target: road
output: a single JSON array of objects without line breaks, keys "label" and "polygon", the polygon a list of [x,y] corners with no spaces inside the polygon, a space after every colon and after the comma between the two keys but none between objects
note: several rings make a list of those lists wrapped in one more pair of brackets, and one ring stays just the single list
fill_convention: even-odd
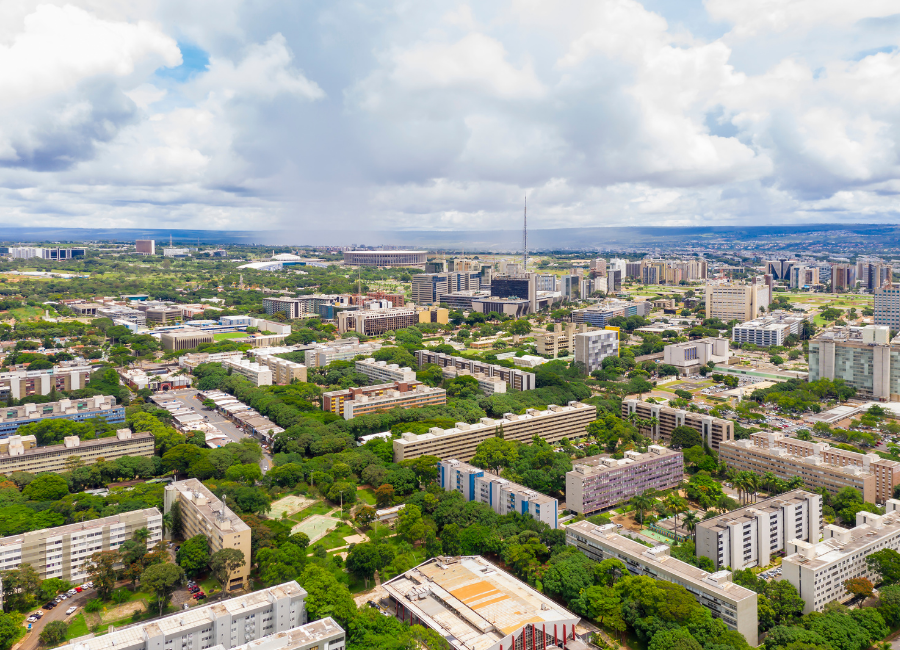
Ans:
[{"label": "road", "polygon": [[[32,629],[23,639],[17,647],[17,650],[36,650],[41,644],[39,636],[44,627],[51,621],[69,621],[83,611],[83,607],[88,600],[96,596],[95,590],[91,589],[80,593],[63,601],[50,611],[42,610],[45,614],[40,620],[33,624]],[[70,617],[65,616],[65,610],[74,605],[80,608]]]},{"label": "road", "polygon": [[[217,428],[230,439],[237,442],[244,438],[253,438],[219,413],[209,410],[202,406],[201,401],[198,397],[198,390],[193,388],[178,389],[168,392],[179,399],[188,407],[192,408],[198,413],[208,418],[208,422]],[[264,475],[273,465],[272,458],[263,449],[263,456],[259,463],[261,469]]]}]

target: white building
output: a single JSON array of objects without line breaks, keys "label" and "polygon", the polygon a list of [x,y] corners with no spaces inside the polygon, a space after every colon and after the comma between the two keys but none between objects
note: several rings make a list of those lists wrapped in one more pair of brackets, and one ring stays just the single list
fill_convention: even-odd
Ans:
[{"label": "white building", "polygon": [[617,356],[619,350],[618,331],[602,329],[576,333],[574,337],[574,355],[576,363],[583,363],[588,373],[601,368],[603,359],[612,356]]},{"label": "white building", "polygon": [[316,344],[310,349],[305,350],[305,364],[308,368],[323,367],[334,361],[351,361],[359,355],[370,356],[382,347],[380,343],[359,343],[358,339],[352,338],[331,342],[327,344]]},{"label": "white building", "polygon": [[385,361],[377,361],[373,358],[366,358],[355,362],[355,366],[356,372],[363,374],[373,381],[373,383],[406,382],[416,381],[416,372],[410,368],[406,367],[401,367],[397,364],[389,364]]},{"label": "white building", "polygon": [[798,591],[805,603],[804,614],[822,610],[828,602],[848,600],[851,596],[844,588],[844,582],[850,578],[864,577],[876,583],[878,577],[870,573],[866,564],[866,556],[883,549],[900,550],[900,501],[890,498],[886,503],[887,514],[879,515],[867,512],[857,512],[856,526],[850,530],[831,524],[824,526],[824,539],[820,542],[812,542],[795,540],[788,543],[787,555],[782,561],[783,579],[788,580]]},{"label": "white building", "polygon": [[778,346],[784,345],[784,340],[792,334],[797,336],[801,334],[805,317],[790,315],[784,312],[774,312],[768,316],[755,319],[735,326],[732,331],[732,341],[736,343],[751,343],[761,347]]},{"label": "white building", "polygon": [[728,339],[720,337],[709,337],[702,339],[672,344],[665,346],[663,363],[675,366],[683,374],[689,374],[696,371],[701,367],[711,362],[718,364],[727,362],[731,355]]},{"label": "white building", "polygon": [[244,359],[232,359],[223,360],[222,365],[226,368],[230,368],[234,372],[243,376],[249,380],[256,386],[264,386],[273,385],[273,374],[271,369],[266,365]]},{"label": "white building", "polygon": [[466,463],[451,459],[438,462],[439,483],[445,491],[458,491],[468,501],[474,501],[488,505],[498,514],[505,515],[513,512],[529,516],[548,525],[554,529],[558,528],[558,500]]}]

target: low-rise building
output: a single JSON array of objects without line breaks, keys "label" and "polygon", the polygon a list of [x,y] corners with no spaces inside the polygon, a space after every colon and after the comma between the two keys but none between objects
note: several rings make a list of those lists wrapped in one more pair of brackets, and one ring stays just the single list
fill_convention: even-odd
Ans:
[{"label": "low-rise building", "polygon": [[572,312],[572,321],[577,324],[585,323],[597,327],[606,327],[611,319],[620,316],[624,318],[635,316],[647,317],[651,314],[652,305],[648,302],[633,302],[614,299],[609,299],[583,309],[577,309]]},{"label": "low-rise building", "polygon": [[370,356],[382,347],[380,343],[364,343],[360,344],[357,338],[353,337],[324,344],[318,344],[309,349],[305,350],[305,365],[309,368],[323,367],[334,361],[351,361],[358,356]]},{"label": "low-rise building", "polygon": [[731,355],[728,339],[720,337],[709,337],[707,338],[666,345],[663,351],[664,356],[663,363],[674,366],[679,369],[680,373],[685,375],[694,373],[710,362],[726,364]]},{"label": "low-rise building", "polygon": [[589,373],[602,368],[602,362],[605,358],[618,356],[619,350],[618,330],[613,328],[588,331],[579,331],[574,338],[574,354],[575,362],[583,364],[585,369]]},{"label": "low-rise building", "polygon": [[135,391],[139,390],[148,389],[154,392],[174,390],[191,386],[193,380],[190,376],[167,371],[151,373],[139,368],[119,368],[118,373],[123,382]]},{"label": "low-rise building", "polygon": [[150,432],[133,433],[128,429],[121,429],[112,437],[82,440],[75,436],[65,437],[63,444],[38,447],[34,436],[25,436],[13,435],[0,440],[0,474],[7,476],[18,471],[27,472],[35,475],[41,472],[60,472],[67,471],[76,466],[94,464],[99,459],[111,461],[124,456],[135,457],[153,457],[155,440]]},{"label": "low-rise building", "polygon": [[638,427],[643,431],[649,431],[651,437],[654,441],[663,440],[670,440],[672,432],[676,427],[685,426],[695,429],[701,436],[703,443],[714,449],[718,449],[720,444],[734,439],[734,425],[732,421],[714,417],[703,413],[695,413],[658,404],[644,402],[634,399],[629,399],[622,402],[622,418],[628,418],[633,415],[645,422]]},{"label": "low-rise building", "polygon": [[791,583],[797,590],[804,603],[804,614],[823,610],[826,604],[833,601],[847,601],[853,596],[846,591],[844,583],[851,578],[866,578],[875,583],[880,578],[870,570],[866,563],[866,558],[873,553],[885,549],[900,551],[900,501],[890,498],[886,504],[886,514],[882,515],[865,512],[857,512],[855,528],[848,529],[832,524],[824,526],[823,540],[803,541],[798,539],[788,542],[787,556],[782,561],[783,579]]},{"label": "low-rise building", "polygon": [[454,356],[425,349],[415,351],[416,360],[420,366],[427,364],[435,364],[444,368],[453,367],[459,370],[465,370],[473,374],[481,374],[491,377],[498,377],[504,380],[509,388],[522,391],[535,389],[536,385],[536,374],[513,368],[471,360],[458,356]]},{"label": "low-rise building", "polygon": [[500,515],[515,513],[526,515],[549,526],[554,529],[558,528],[558,501],[554,498],[503,478],[467,463],[449,459],[438,462],[438,478],[440,486],[446,491],[456,491],[463,495],[466,501],[473,501],[487,505]]},{"label": "low-rise building", "polygon": [[646,575],[658,580],[663,580],[684,586],[700,604],[710,610],[713,617],[721,619],[728,627],[741,633],[751,646],[758,646],[757,593],[735,584],[729,571],[708,572],[671,557],[669,545],[662,545],[652,548],[617,534],[615,524],[599,526],[586,521],[581,521],[566,527],[566,543],[577,548],[592,560],[616,559],[622,561],[632,575]]},{"label": "low-rise building", "polygon": [[63,366],[59,365],[50,369],[40,370],[17,370],[0,373],[0,399],[6,399],[10,397],[17,400],[27,396],[36,395],[47,395],[53,390],[68,392],[84,388],[89,381],[93,368],[88,365]]},{"label": "low-rise building", "polygon": [[750,343],[760,347],[783,346],[786,338],[792,334],[796,336],[800,335],[806,318],[802,316],[791,315],[786,312],[773,312],[769,315],[737,325],[732,329],[732,342],[737,343]]},{"label": "low-rise building", "polygon": [[446,391],[441,388],[435,388],[421,384],[412,386],[395,381],[392,388],[387,388],[380,394],[365,393],[357,388],[351,388],[350,391],[360,391],[351,394],[352,399],[345,399],[343,403],[343,417],[348,420],[361,415],[390,410],[394,408],[420,408],[426,406],[446,404]]},{"label": "low-rise building", "polygon": [[412,382],[416,381],[416,373],[413,369],[406,367],[401,367],[397,364],[389,364],[385,361],[376,361],[373,357],[355,361],[355,368],[356,372],[363,374],[371,380],[378,383],[393,382]]},{"label": "low-rise building", "polygon": [[574,639],[575,627],[580,621],[578,617],[538,591],[479,556],[433,558],[383,583],[383,589],[387,592],[392,612],[400,621],[421,625],[437,633],[455,650],[512,650],[565,648],[568,640]]},{"label": "low-rise building", "polygon": [[235,373],[239,374],[247,379],[256,386],[266,386],[273,385],[273,374],[269,366],[262,363],[252,361],[245,359],[226,359],[221,363],[225,368],[229,368]]},{"label": "low-rise building", "polygon": [[307,367],[303,364],[292,361],[277,356],[264,354],[255,356],[259,364],[267,366],[272,374],[272,382],[276,385],[287,385],[291,383],[295,380],[301,382],[306,382],[308,377]]},{"label": "low-rise building", "polygon": [[344,406],[346,402],[353,401],[356,397],[361,395],[373,397],[381,396],[390,391],[398,391],[405,392],[420,385],[420,381],[414,380],[407,382],[393,382],[324,392],[322,396],[322,409],[344,417]]},{"label": "low-rise building", "polygon": [[864,327],[835,327],[821,333],[809,342],[809,381],[842,379],[848,385],[856,389],[858,396],[884,401],[900,401],[900,364],[897,360],[900,355],[900,338],[890,339],[890,327],[883,325],[868,325]]},{"label": "low-rise building", "polygon": [[771,563],[772,556],[786,551],[791,540],[818,541],[823,527],[822,496],[802,490],[795,490],[697,523],[695,532],[696,556],[710,558],[717,570],[727,566],[736,571],[751,567],[765,567]]},{"label": "low-rise building", "polygon": [[[193,478],[182,481],[173,482],[164,489],[164,512],[169,514],[176,505],[180,508],[184,540],[201,534],[208,539],[210,556],[224,548],[236,549],[242,552],[245,560],[244,565],[235,570],[229,577],[226,592],[249,587],[249,577],[251,565],[251,531],[249,526],[232,511],[204,485],[198,479]],[[302,619],[297,619],[297,623],[303,623]]]},{"label": "low-rise building", "polygon": [[555,323],[552,331],[538,332],[534,333],[536,352],[542,355],[553,357],[558,357],[560,352],[565,352],[564,356],[575,354],[575,338],[577,334],[595,333],[593,328],[589,329],[585,322],[579,325],[574,323]]},{"label": "low-rise building", "polygon": [[19,427],[47,419],[66,419],[81,421],[96,417],[104,418],[108,423],[114,423],[125,422],[125,407],[116,404],[116,399],[112,396],[95,396],[90,398],[78,399],[65,399],[54,402],[39,404],[28,403],[18,406],[0,408],[0,437],[5,437],[16,431]]},{"label": "low-rise building", "polygon": [[214,335],[210,332],[192,328],[187,328],[179,330],[170,331],[160,334],[160,343],[163,350],[172,351],[186,350],[198,347],[202,343],[210,343],[214,342]]},{"label": "low-rise building", "polygon": [[549,405],[546,410],[528,409],[521,415],[506,413],[501,419],[483,418],[475,424],[457,422],[455,427],[450,429],[432,428],[425,434],[403,433],[400,438],[393,440],[394,462],[431,455],[441,458],[453,458],[468,461],[475,455],[477,445],[489,438],[496,436],[501,430],[505,439],[529,443],[536,434],[550,444],[561,442],[562,438],[577,439],[585,437],[587,425],[596,419],[596,406],[573,401],[565,406]]},{"label": "low-rise building", "polygon": [[684,466],[683,453],[656,445],[650,445],[646,454],[627,450],[623,459],[614,459],[608,454],[592,456],[574,461],[572,470],[566,473],[566,509],[582,514],[591,514],[624,502],[648,490],[664,490],[676,487],[683,480]]},{"label": "low-rise building", "polygon": [[442,369],[442,376],[446,378],[454,378],[462,376],[472,376],[478,383],[479,388],[487,397],[496,393],[507,393],[507,385],[505,381],[498,376],[491,376],[481,373],[472,373],[464,369],[460,369],[450,366]]}]

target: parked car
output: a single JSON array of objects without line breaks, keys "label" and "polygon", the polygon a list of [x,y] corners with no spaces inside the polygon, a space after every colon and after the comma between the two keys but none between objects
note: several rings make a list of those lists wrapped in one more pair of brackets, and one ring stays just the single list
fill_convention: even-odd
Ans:
[{"label": "parked car", "polygon": [[48,610],[52,610],[55,606],[55,603],[51,601],[43,605],[42,609]]},{"label": "parked car", "polygon": [[204,592],[200,591],[201,592],[194,593],[192,597],[194,599],[202,599],[206,598],[206,594]]},{"label": "parked car", "polygon": [[70,606],[66,611],[66,616],[68,616],[72,614],[77,610],[77,606]]},{"label": "parked car", "polygon": [[30,616],[25,620],[29,623],[33,623],[37,621],[38,620],[37,617],[33,616]]}]

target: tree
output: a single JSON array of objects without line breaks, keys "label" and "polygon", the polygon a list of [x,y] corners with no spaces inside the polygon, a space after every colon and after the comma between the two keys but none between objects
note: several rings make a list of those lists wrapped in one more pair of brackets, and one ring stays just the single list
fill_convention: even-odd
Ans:
[{"label": "tree", "polygon": [[115,567],[120,561],[120,554],[115,551],[100,551],[93,554],[90,559],[90,563],[85,565],[85,569],[94,584],[94,587],[101,599],[108,599],[115,585],[116,577],[116,572]]},{"label": "tree", "polygon": [[193,537],[184,542],[179,548],[176,555],[176,563],[183,568],[187,577],[197,577],[206,569],[209,562],[209,547],[207,537],[201,534]]},{"label": "tree", "polygon": [[60,645],[66,638],[68,631],[68,625],[63,621],[50,621],[44,628],[40,634],[41,641],[48,646],[53,646]]},{"label": "tree", "polygon": [[492,437],[485,440],[477,446],[475,455],[470,462],[475,466],[490,470],[499,475],[503,468],[510,467],[518,460],[518,443],[498,437]]},{"label": "tree", "polygon": [[376,499],[376,504],[381,508],[386,508],[393,504],[394,493],[395,491],[393,486],[389,484],[383,484],[375,490],[374,494]]},{"label": "tree", "polygon": [[231,574],[246,564],[243,552],[238,549],[224,548],[212,554],[209,560],[209,567],[211,572],[215,578],[222,586],[223,592],[227,592],[230,581]]},{"label": "tree", "polygon": [[394,558],[394,549],[389,545],[370,542],[355,544],[348,554],[346,564],[348,571],[364,579],[367,589],[369,580],[373,577],[375,572],[387,566]]},{"label": "tree", "polygon": [[844,586],[847,592],[851,594],[856,598],[863,600],[874,596],[874,587],[870,581],[862,576],[844,581]]},{"label": "tree", "polygon": [[[770,623],[769,628],[774,624],[788,624],[799,618],[803,614],[804,602],[794,586],[786,580],[770,582],[764,588],[763,597],[759,598],[761,611],[763,608],[762,604],[764,600],[771,620],[765,622]],[[760,621],[763,625],[763,617],[761,613]]]},{"label": "tree", "polygon": [[867,567],[870,573],[877,573],[879,576],[879,583],[882,585],[894,585],[900,582],[900,553],[891,549],[883,549],[867,556],[866,561]]},{"label": "tree", "polygon": [[2,580],[3,596],[3,603],[6,610],[26,609],[31,607],[34,600],[39,595],[39,590],[41,583],[39,573],[28,563],[22,563],[18,569],[4,572]]},{"label": "tree", "polygon": [[354,518],[357,524],[362,527],[368,527],[376,518],[376,513],[375,509],[367,505],[360,508],[356,513]]},{"label": "tree", "polygon": [[426,526],[419,507],[413,504],[407,504],[398,512],[397,533],[401,538],[412,544],[424,538],[426,533]]},{"label": "tree", "polygon": [[649,490],[633,497],[632,496],[631,503],[640,513],[640,523],[642,527],[644,519],[644,512],[652,508],[654,501],[651,497]]},{"label": "tree", "polygon": [[531,323],[526,319],[517,319],[508,325],[507,330],[514,335],[524,335],[530,333],[532,330]]},{"label": "tree", "polygon": [[654,635],[648,647],[648,650],[702,650],[702,646],[693,637],[687,629],[683,628],[661,630]]},{"label": "tree", "polygon": [[674,493],[667,495],[664,501],[664,506],[674,514],[675,524],[674,530],[675,534],[675,542],[678,543],[678,515],[686,510],[687,510],[687,504],[683,498]]},{"label": "tree", "polygon": [[159,613],[161,617],[174,591],[185,582],[185,572],[180,566],[172,564],[156,564],[147,568],[141,576],[140,581],[142,586],[155,594],[159,609]]},{"label": "tree", "polygon": [[36,501],[56,501],[69,494],[69,489],[68,484],[65,479],[58,475],[49,473],[40,475],[27,485],[23,491],[23,495],[29,500]]},{"label": "tree", "polygon": [[688,448],[703,444],[702,438],[699,432],[690,427],[682,425],[674,428],[671,435],[671,446],[674,448]]},{"label": "tree", "polygon": [[332,572],[319,566],[312,565],[305,570],[298,580],[299,584],[307,591],[307,597],[305,603],[308,619],[315,620],[329,616],[333,617],[340,625],[346,628],[348,624],[355,616],[357,612],[355,603],[346,585],[338,581]]}]

